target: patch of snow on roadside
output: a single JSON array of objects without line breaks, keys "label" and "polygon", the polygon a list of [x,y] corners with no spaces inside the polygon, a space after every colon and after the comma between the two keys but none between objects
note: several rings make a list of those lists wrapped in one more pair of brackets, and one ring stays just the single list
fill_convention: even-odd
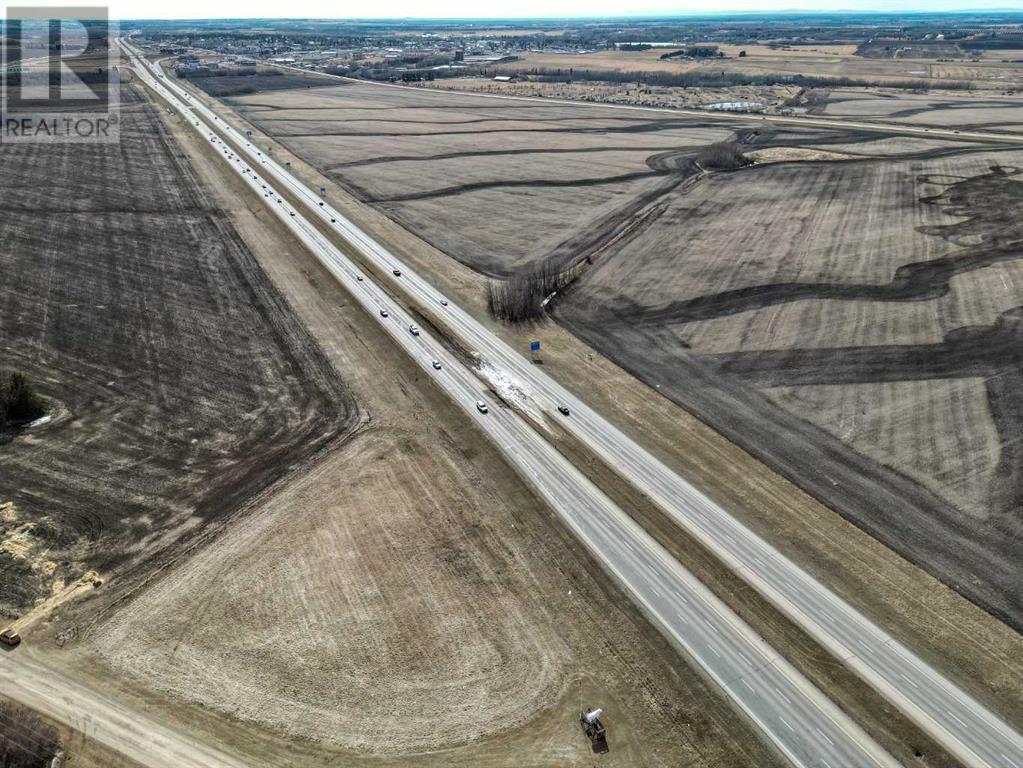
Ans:
[{"label": "patch of snow on roadside", "polygon": [[545,429],[547,429],[544,417],[544,411],[532,396],[526,385],[507,371],[496,368],[485,359],[480,358],[478,368],[479,375],[486,381],[502,400],[512,407],[528,416]]}]

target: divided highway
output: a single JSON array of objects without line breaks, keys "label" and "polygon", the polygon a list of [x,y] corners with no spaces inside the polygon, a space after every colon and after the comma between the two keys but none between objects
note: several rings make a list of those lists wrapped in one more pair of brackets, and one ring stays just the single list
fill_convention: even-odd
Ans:
[{"label": "divided highway", "polygon": [[[401,348],[478,424],[537,493],[546,500],[585,546],[661,630],[705,672],[763,732],[769,741],[794,765],[823,768],[894,768],[899,764],[819,690],[768,645],[755,632],[567,460],[515,410],[494,404],[483,414],[476,405],[490,394],[478,375],[424,330],[411,331],[416,319],[321,233],[314,224],[293,208],[264,173],[270,163],[253,148],[253,163],[237,155],[245,140],[229,146],[215,126],[223,123],[171,84],[166,88],[144,62],[134,57],[135,67],[146,84],[180,112],[204,139],[217,147],[223,158],[276,215],[326,267]],[[433,297],[438,308],[448,307],[439,295]]]},{"label": "divided highway", "polygon": [[[174,83],[160,84],[153,75],[163,77],[158,66],[145,62],[147,81],[205,133],[215,124],[234,142],[235,150],[336,230],[370,264],[384,274],[398,267],[403,276],[393,284],[411,302],[454,333],[464,345],[479,352],[491,365],[514,378],[539,409],[553,413],[558,405],[570,407],[572,414],[562,425],[661,508],[674,521],[714,553],[774,605],[821,643],[965,764],[985,768],[1023,768],[1023,738],[999,718],[746,527],[514,350],[465,312],[447,301],[435,288],[275,162],[266,157],[207,108]],[[508,454],[515,465],[532,459],[522,454],[548,455],[543,466],[556,461],[547,442],[534,436],[522,443],[528,450]],[[572,491],[562,490],[553,503],[560,513],[582,485]],[[352,263],[308,225],[330,256]],[[812,728],[805,723],[788,721],[810,739]],[[659,604],[639,595],[639,602],[650,611]],[[778,744],[778,729],[767,731]],[[560,472],[574,471],[562,461]],[[735,686],[725,688],[735,698]],[[614,570],[622,579],[628,572]]]}]

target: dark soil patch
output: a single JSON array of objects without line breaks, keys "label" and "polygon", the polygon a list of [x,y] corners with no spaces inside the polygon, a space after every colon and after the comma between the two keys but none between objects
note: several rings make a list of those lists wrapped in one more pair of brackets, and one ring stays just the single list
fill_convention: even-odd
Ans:
[{"label": "dark soil patch", "polygon": [[[8,193],[0,203],[0,271],[4,276],[0,306],[0,360],[32,377],[40,392],[65,404],[71,415],[36,435],[24,435],[0,448],[0,501],[14,501],[21,521],[37,523],[37,552],[45,552],[47,561],[69,561],[65,571],[142,569],[180,546],[349,431],[357,419],[357,406],[348,391],[221,213],[213,205],[148,105],[135,102],[126,88],[121,142],[110,145],[5,145],[0,150]],[[0,571],[0,610],[18,612],[30,605],[34,590],[23,583],[24,563],[7,563]]]}]

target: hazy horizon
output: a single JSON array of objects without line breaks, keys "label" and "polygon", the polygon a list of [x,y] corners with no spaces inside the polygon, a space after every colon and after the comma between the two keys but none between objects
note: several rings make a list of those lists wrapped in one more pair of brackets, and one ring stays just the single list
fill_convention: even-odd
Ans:
[{"label": "hazy horizon", "polygon": [[[681,9],[677,0],[643,0],[641,7],[630,6],[618,0],[499,0],[488,5],[488,12],[480,15],[478,4],[460,0],[448,0],[428,6],[412,0],[383,0],[370,6],[361,4],[349,10],[326,0],[302,0],[287,3],[287,14],[280,14],[281,4],[270,0],[252,0],[242,3],[225,0],[183,0],[174,4],[172,14],[153,14],[153,4],[139,0],[117,0],[106,5],[114,19],[149,21],[167,20],[198,21],[244,19],[319,20],[475,20],[486,21],[509,20],[553,20],[635,18],[644,17],[689,18],[697,16],[763,15],[810,14],[814,15],[871,13],[885,15],[951,13],[1023,13],[1023,8],[994,4],[989,1],[967,2],[960,0],[924,0],[892,4],[874,0],[822,2],[811,0],[790,0],[780,7],[768,0],[730,0],[690,3]],[[9,6],[32,7],[54,5],[36,0],[4,4],[4,16]],[[372,7],[372,13],[363,12],[366,7]],[[168,6],[154,6],[166,11]]]}]

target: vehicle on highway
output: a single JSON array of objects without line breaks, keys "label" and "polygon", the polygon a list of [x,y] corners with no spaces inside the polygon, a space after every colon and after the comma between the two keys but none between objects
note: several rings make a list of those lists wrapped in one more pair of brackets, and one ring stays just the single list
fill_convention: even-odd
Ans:
[{"label": "vehicle on highway", "polygon": [[486,403],[479,399],[476,403],[476,408],[480,413],[484,414],[488,413],[488,407]]},{"label": "vehicle on highway", "polygon": [[441,370],[442,366],[441,362],[437,360],[433,360],[432,363],[433,368],[437,370]]},{"label": "vehicle on highway", "polygon": [[380,309],[380,316],[385,318],[388,317],[388,311],[385,309]]},{"label": "vehicle on highway", "polygon": [[361,275],[357,275],[356,277],[357,281],[361,282],[363,281],[363,277]]},{"label": "vehicle on highway", "polygon": [[558,407],[558,411],[562,414],[566,416],[570,415],[570,410],[567,406],[563,405],[559,405]]},{"label": "vehicle on highway", "polygon": [[332,218],[330,219],[331,223],[336,223],[336,219]]},{"label": "vehicle on highway", "polygon": [[396,276],[401,276],[401,270],[399,269],[392,269],[392,273]]},{"label": "vehicle on highway", "polygon": [[15,647],[21,643],[21,636],[13,629],[7,628],[0,635],[0,643],[1,643],[10,647]]},{"label": "vehicle on highway", "polygon": [[409,331],[412,335],[416,336],[420,336],[420,330],[417,325],[413,324],[409,326]]},{"label": "vehicle on highway", "polygon": [[445,299],[441,299],[439,303],[443,306],[448,306],[449,302]]}]

